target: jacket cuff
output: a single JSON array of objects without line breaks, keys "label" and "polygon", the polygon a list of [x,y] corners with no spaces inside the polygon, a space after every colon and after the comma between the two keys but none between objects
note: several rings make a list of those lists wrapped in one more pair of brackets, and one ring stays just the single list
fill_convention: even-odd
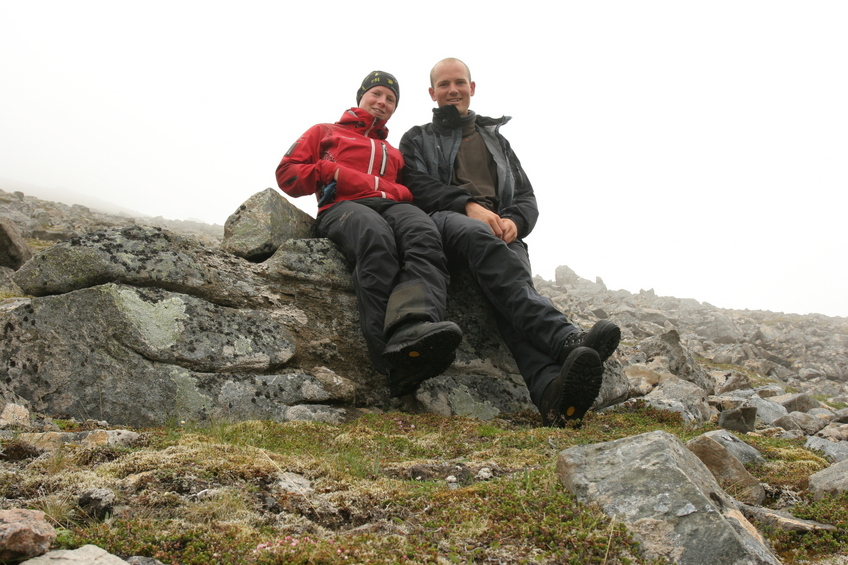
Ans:
[{"label": "jacket cuff", "polygon": [[[337,163],[325,160],[318,160],[318,165],[320,173],[320,179],[323,185],[325,185],[334,180],[335,173],[336,169],[341,169],[341,167]],[[341,180],[341,170],[339,172],[339,180]]]}]

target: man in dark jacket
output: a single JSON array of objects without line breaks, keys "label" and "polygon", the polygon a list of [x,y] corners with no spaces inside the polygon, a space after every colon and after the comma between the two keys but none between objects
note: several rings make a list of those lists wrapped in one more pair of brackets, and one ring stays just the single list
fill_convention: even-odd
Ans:
[{"label": "man in dark jacket", "polygon": [[411,128],[403,137],[399,147],[405,158],[403,182],[413,193],[415,203],[430,214],[441,234],[445,251],[451,261],[468,267],[493,307],[503,339],[512,352],[535,405],[540,409],[544,425],[563,426],[569,420],[581,419],[594,402],[602,386],[603,362],[618,348],[620,329],[610,321],[601,321],[588,332],[581,331],[534,288],[527,248],[522,239],[532,231],[539,214],[533,189],[511,147],[499,130],[510,118],[495,119],[477,115],[468,108],[476,87],[466,65],[457,59],[444,59],[432,69],[430,95],[438,105],[431,123]]}]

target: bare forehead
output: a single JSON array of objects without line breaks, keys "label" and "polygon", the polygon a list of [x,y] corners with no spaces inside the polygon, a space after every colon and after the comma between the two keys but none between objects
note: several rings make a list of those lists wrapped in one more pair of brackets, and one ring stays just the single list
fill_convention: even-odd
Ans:
[{"label": "bare forehead", "polygon": [[466,68],[462,63],[453,61],[445,61],[437,64],[433,70],[433,82],[436,83],[446,81],[469,80],[468,72]]}]

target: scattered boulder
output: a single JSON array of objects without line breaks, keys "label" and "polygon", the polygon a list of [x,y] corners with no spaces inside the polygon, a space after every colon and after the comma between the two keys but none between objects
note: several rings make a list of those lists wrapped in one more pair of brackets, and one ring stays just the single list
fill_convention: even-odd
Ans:
[{"label": "scattered boulder", "polygon": [[702,435],[712,439],[719,443],[732,455],[744,465],[751,464],[764,464],[765,460],[757,449],[746,443],[730,432],[725,430],[713,430]]},{"label": "scattered boulder", "polygon": [[36,510],[13,509],[11,510],[0,510],[0,562],[4,562],[31,558],[45,553],[56,538],[56,531],[46,520],[43,512]]},{"label": "scattered boulder", "polygon": [[810,476],[808,489],[815,500],[821,500],[826,497],[840,494],[848,490],[848,459],[834,464],[825,469]]},{"label": "scattered boulder", "polygon": [[747,504],[758,505],[763,501],[766,495],[765,491],[759,483],[744,467],[742,463],[719,442],[705,435],[701,435],[689,441],[685,444],[688,449],[694,453],[711,472],[721,486],[737,500]]},{"label": "scattered boulder", "polygon": [[719,413],[718,424],[722,428],[743,433],[752,432],[756,430],[756,422],[757,408],[753,406],[741,406],[728,410],[724,410]]},{"label": "scattered boulder", "polygon": [[724,492],[705,465],[674,436],[662,431],[643,434],[605,443],[570,448],[560,453],[557,463],[557,472],[564,486],[582,502],[598,504],[610,518],[623,522],[641,544],[642,551],[648,559],[663,557],[675,563],[696,565],[767,564],[775,565],[779,563],[754,528],[736,507],[733,499]]},{"label": "scattered boulder", "polygon": [[642,350],[649,359],[654,357],[661,356],[668,359],[668,370],[681,379],[693,383],[708,394],[713,394],[715,390],[715,383],[714,378],[703,370],[691,354],[682,344],[678,330],[672,330],[648,339],[640,345]]},{"label": "scattered boulder", "polygon": [[761,398],[756,395],[749,397],[746,403],[752,407],[756,408],[758,420],[767,425],[773,425],[779,419],[787,415],[788,413],[785,408],[781,405],[768,399]]},{"label": "scattered boulder", "polygon": [[828,423],[828,420],[807,414],[803,412],[792,412],[784,416],[773,421],[771,425],[780,427],[786,430],[801,430],[804,435],[814,435],[825,427]]},{"label": "scattered boulder", "polygon": [[693,383],[678,378],[674,378],[662,382],[648,394],[644,396],[644,400],[656,408],[672,411],[680,413],[685,422],[701,423],[709,420],[711,414],[705,391]]},{"label": "scattered boulder", "polygon": [[0,266],[16,270],[34,256],[29,246],[23,238],[17,226],[12,222],[0,217]]},{"label": "scattered boulder", "polygon": [[832,462],[839,462],[848,460],[848,442],[844,441],[833,441],[815,436],[807,437],[805,448],[823,453],[825,458]]},{"label": "scattered boulder", "polygon": [[810,411],[821,407],[821,403],[812,398],[808,393],[795,393],[793,394],[781,395],[772,397],[770,400],[781,404],[789,412],[801,412],[806,413]]},{"label": "scattered boulder", "polygon": [[78,507],[85,519],[102,521],[108,516],[112,514],[116,499],[116,493],[110,489],[102,488],[96,488],[88,490],[81,494],[77,502]]}]

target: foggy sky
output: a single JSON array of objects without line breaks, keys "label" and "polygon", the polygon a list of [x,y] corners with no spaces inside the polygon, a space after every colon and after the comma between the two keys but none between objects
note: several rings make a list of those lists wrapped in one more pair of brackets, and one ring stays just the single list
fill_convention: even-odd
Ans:
[{"label": "foggy sky", "polygon": [[[600,276],[610,289],[653,289],[659,294],[695,299],[723,307],[848,316],[845,217],[848,183],[848,60],[848,6],[843,2],[728,1],[562,2],[551,8],[533,0],[500,8],[485,2],[405,4],[239,2],[230,4],[190,2],[29,2],[0,0],[0,189],[4,180],[76,191],[147,215],[221,223],[253,194],[275,184],[274,169],[290,144],[313,123],[336,121],[355,101],[355,90],[369,70],[395,73],[402,87],[399,107],[388,127],[394,145],[410,126],[430,120],[433,104],[427,92],[429,68],[442,57],[457,56],[469,64],[478,89],[471,108],[485,115],[514,117],[504,129],[534,186],[542,215],[528,242],[535,273],[551,281],[557,265],[566,265],[590,281]],[[314,198],[294,199],[294,203],[314,216]]]}]

